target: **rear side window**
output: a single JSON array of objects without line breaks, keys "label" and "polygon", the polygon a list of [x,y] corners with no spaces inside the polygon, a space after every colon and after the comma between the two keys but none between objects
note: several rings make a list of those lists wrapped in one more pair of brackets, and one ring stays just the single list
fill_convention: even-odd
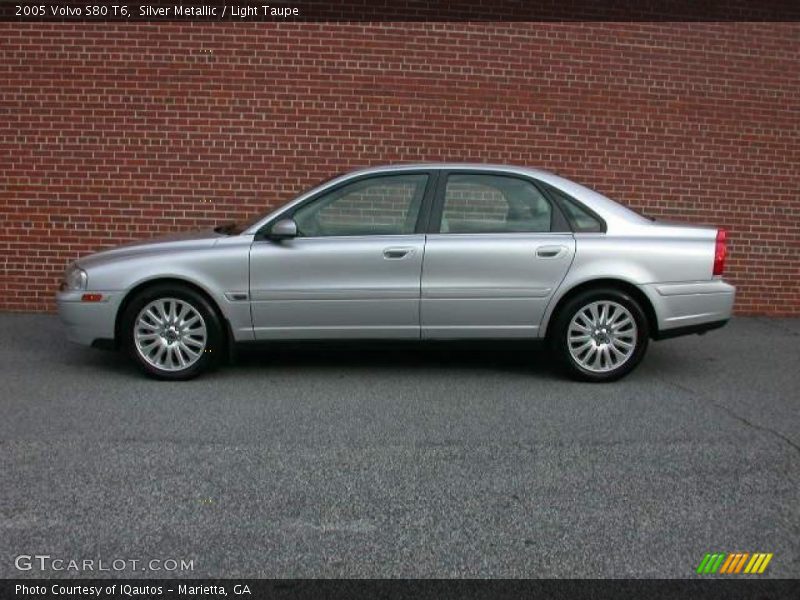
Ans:
[{"label": "rear side window", "polygon": [[533,184],[522,179],[504,176],[465,174],[448,175],[445,194],[440,233],[503,233],[526,232],[550,232],[553,213],[551,204]]},{"label": "rear side window", "polygon": [[557,197],[572,227],[574,232],[604,232],[604,226],[602,222],[576,201],[568,195],[549,185],[548,190]]}]

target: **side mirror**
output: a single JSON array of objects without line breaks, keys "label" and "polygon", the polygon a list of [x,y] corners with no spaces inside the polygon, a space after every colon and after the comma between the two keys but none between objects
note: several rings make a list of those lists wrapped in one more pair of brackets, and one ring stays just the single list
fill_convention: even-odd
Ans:
[{"label": "side mirror", "polygon": [[297,224],[293,219],[290,218],[286,219],[282,219],[273,224],[269,231],[268,238],[277,241],[294,238],[298,236]]}]

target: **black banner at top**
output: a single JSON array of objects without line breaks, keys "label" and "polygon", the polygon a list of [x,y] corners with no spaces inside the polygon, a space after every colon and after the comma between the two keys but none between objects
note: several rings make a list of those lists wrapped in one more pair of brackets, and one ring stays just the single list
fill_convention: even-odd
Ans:
[{"label": "black banner at top", "polygon": [[621,0],[611,4],[595,0],[454,0],[438,2],[434,0],[272,0],[225,2],[216,0],[198,1],[171,1],[155,0],[151,2],[99,1],[25,1],[19,2],[0,0],[0,20],[25,22],[114,21],[132,22],[143,21],[265,22],[348,21],[800,21],[800,2],[793,0]]}]

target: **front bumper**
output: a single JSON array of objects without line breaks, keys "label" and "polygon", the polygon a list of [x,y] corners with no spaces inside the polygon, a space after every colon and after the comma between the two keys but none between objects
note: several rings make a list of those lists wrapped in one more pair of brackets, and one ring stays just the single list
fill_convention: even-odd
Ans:
[{"label": "front bumper", "polygon": [[660,337],[669,337],[670,330],[684,330],[688,332],[712,328],[703,326],[711,324],[721,324],[730,319],[735,297],[735,287],[720,279],[707,281],[682,283],[669,283],[649,284],[640,286],[652,303],[657,318]]},{"label": "front bumper", "polygon": [[[120,294],[113,292],[86,290],[78,291],[61,291],[56,294],[56,299],[59,316],[66,329],[68,339],[72,342],[84,345],[90,345],[99,340],[113,340],[115,336],[115,323]],[[80,300],[84,294],[101,294],[103,299],[98,302],[87,302]]]}]

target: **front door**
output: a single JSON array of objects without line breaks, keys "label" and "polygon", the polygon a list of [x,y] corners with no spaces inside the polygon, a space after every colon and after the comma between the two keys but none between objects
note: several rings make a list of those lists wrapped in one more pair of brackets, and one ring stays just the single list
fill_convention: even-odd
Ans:
[{"label": "front door", "polygon": [[575,241],[563,216],[544,194],[529,180],[509,175],[450,172],[442,182],[437,200],[439,216],[433,218],[434,233],[428,235],[423,269],[421,311],[422,338],[498,337],[536,337],[548,303],[565,276],[574,257]]},{"label": "front door", "polygon": [[425,236],[418,223],[430,176],[426,173],[399,173],[368,176],[345,184],[303,203],[280,218],[293,217],[297,223],[298,237],[282,241],[257,240],[252,244],[250,259],[250,293],[255,339],[346,338],[419,338],[420,279],[425,247]]}]

